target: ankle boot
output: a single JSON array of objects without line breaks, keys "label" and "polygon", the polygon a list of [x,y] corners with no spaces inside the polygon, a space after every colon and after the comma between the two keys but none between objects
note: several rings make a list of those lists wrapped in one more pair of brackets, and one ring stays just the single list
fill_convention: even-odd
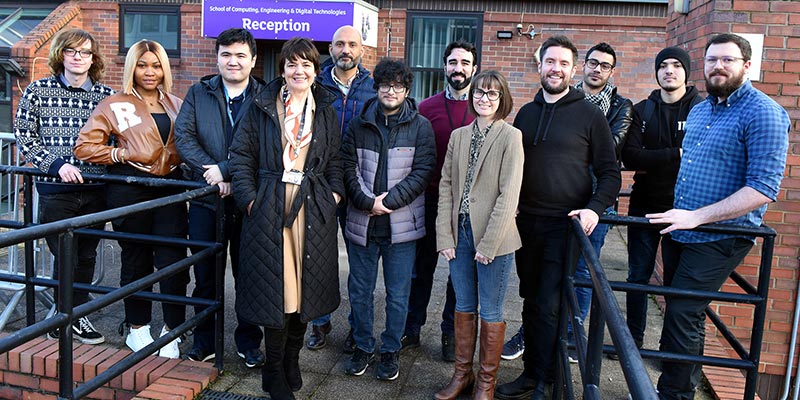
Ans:
[{"label": "ankle boot", "polygon": [[496,377],[502,351],[503,344],[506,325],[505,322],[487,322],[481,319],[480,336],[480,349],[479,353],[480,367],[477,379],[474,398],[476,400],[492,400],[494,397],[494,391],[496,383]]},{"label": "ankle boot", "polygon": [[284,329],[274,329],[264,328],[265,340],[265,348],[266,360],[262,370],[262,389],[270,394],[270,399],[281,400],[296,400],[287,382],[283,363],[286,351],[287,334],[288,329],[285,323]]},{"label": "ankle boot", "polygon": [[287,382],[290,388],[294,392],[299,391],[302,387],[303,383],[299,363],[299,354],[303,346],[303,342],[307,324],[300,322],[299,314],[293,314],[287,321],[287,330],[286,352],[284,356],[283,363],[284,370]]},{"label": "ankle boot", "polygon": [[454,373],[449,384],[434,395],[436,400],[450,400],[454,399],[461,393],[468,390],[473,386],[475,379],[473,369],[473,360],[476,344],[477,327],[476,320],[477,322],[476,314],[470,313],[455,312],[455,319],[454,323],[455,333],[455,350]]}]

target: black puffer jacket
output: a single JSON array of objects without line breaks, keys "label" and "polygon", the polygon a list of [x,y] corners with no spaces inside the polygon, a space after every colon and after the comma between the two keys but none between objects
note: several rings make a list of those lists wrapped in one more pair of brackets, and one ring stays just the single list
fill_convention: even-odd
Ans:
[{"label": "black puffer jacket", "polygon": [[[205,170],[202,165],[218,165],[222,174],[224,181],[231,182],[231,176],[229,168],[229,150],[226,140],[226,133],[225,128],[229,121],[222,79],[219,75],[211,75],[203,78],[188,90],[179,114],[175,123],[175,143],[181,158],[187,167],[186,178],[193,181],[204,182],[203,174]],[[235,122],[241,119],[245,112],[247,102],[263,90],[266,82],[251,76],[242,109],[239,113]],[[205,196],[192,202],[214,209],[216,202],[215,196]]]},{"label": "black puffer jacket", "polygon": [[[662,101],[660,90],[654,90],[647,99],[637,103],[634,109],[634,117],[628,139],[623,147],[621,158],[626,168],[635,170],[634,183],[631,195],[631,206],[647,212],[662,212],[673,208],[674,189],[681,160],[680,152],[684,135],[684,125],[692,107],[703,100],[696,88],[690,85],[680,101],[669,104]],[[648,101],[652,103],[652,114],[644,121]]]},{"label": "black puffer jacket", "polygon": [[[301,289],[301,321],[308,321],[334,311],[339,305],[338,255],[336,207],[333,191],[344,197],[343,173],[339,156],[340,140],[339,122],[332,104],[334,96],[326,89],[316,84],[312,91],[316,105],[312,127],[313,135],[304,167],[305,177],[288,218],[285,217],[285,185],[282,181],[283,164],[282,159],[281,131],[276,102],[281,88],[281,79],[275,79],[256,97],[239,122],[231,149],[230,167],[233,178],[233,191],[237,206],[244,212],[241,246],[241,261],[237,283],[236,311],[245,321],[272,328],[282,328],[284,324],[283,240],[282,228],[292,224],[301,206],[304,207],[306,220]],[[254,200],[250,215],[246,214],[247,205]]]}]

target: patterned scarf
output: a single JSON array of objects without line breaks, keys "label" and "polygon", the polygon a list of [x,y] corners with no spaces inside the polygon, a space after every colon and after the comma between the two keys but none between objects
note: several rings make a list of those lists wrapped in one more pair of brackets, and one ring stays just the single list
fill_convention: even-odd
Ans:
[{"label": "patterned scarf", "polygon": [[285,109],[284,128],[284,134],[287,140],[287,145],[285,146],[282,159],[285,171],[290,171],[293,169],[301,148],[307,146],[311,141],[312,136],[310,119],[312,115],[313,98],[309,90],[305,103],[302,105],[292,103],[292,95],[285,86],[282,89],[282,95]]},{"label": "patterned scarf", "polygon": [[[585,96],[588,101],[596,105],[600,108],[604,115],[607,115],[610,108],[611,102],[611,97],[615,86],[609,82],[605,86],[598,94],[591,94],[585,91]],[[577,88],[583,90],[583,81],[579,81],[575,86]]]}]

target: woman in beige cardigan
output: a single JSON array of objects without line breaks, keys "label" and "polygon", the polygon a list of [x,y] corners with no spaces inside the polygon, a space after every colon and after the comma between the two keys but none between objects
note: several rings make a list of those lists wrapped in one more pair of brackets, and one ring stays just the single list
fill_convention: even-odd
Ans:
[{"label": "woman in beige cardigan", "polygon": [[455,335],[456,340],[455,371],[450,383],[436,394],[436,399],[453,399],[473,385],[475,378],[472,368],[477,335],[477,313],[480,313],[480,368],[474,395],[474,399],[492,399],[505,331],[502,306],[515,251],[522,246],[515,222],[515,216],[522,179],[523,153],[521,132],[504,121],[514,107],[507,80],[497,71],[484,71],[473,79],[469,109],[476,117],[474,122],[453,132],[449,142],[442,172],[436,226],[438,251],[449,261],[451,277],[456,294]]}]

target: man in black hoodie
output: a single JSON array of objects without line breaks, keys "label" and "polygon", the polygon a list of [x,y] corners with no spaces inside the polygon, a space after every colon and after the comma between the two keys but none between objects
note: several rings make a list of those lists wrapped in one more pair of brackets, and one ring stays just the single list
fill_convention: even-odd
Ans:
[{"label": "man in black hoodie", "polygon": [[[681,160],[685,121],[692,107],[703,100],[694,86],[685,86],[690,72],[690,55],[679,47],[668,47],[659,52],[655,60],[655,72],[660,89],[654,90],[647,99],[636,104],[632,126],[620,157],[627,168],[635,170],[634,183],[630,199],[629,216],[643,217],[647,214],[665,212],[673,207],[674,189]],[[628,255],[629,269],[628,282],[647,285],[654,270],[656,253],[661,240],[671,240],[669,235],[660,235],[658,230],[634,226],[628,226]],[[646,293],[628,292],[626,296],[627,310],[627,324],[638,347],[642,347],[646,324],[648,299]],[[663,256],[662,260],[665,265],[676,261]]]},{"label": "man in black hoodie", "polygon": [[[621,180],[610,130],[604,114],[598,107],[586,100],[583,92],[569,86],[577,68],[578,52],[573,43],[565,36],[554,36],[544,42],[539,53],[539,70],[542,87],[532,102],[523,106],[517,114],[513,125],[522,131],[525,158],[517,224],[524,246],[516,252],[517,273],[520,279],[520,296],[524,299],[522,315],[526,346],[523,354],[524,371],[516,380],[498,387],[494,396],[499,399],[546,399],[551,397],[555,371],[558,318],[561,295],[563,268],[575,268],[566,264],[566,239],[571,233],[569,216],[578,216],[585,234],[591,234],[604,210],[613,203],[620,188]],[[597,187],[593,194],[590,166],[596,175]]]}]

